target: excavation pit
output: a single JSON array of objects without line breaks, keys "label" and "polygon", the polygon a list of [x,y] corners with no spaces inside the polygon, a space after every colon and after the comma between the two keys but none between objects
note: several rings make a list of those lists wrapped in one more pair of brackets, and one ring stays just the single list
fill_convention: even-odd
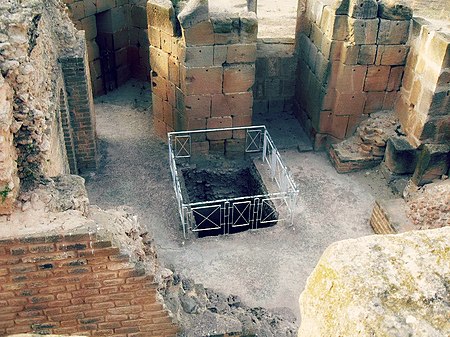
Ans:
[{"label": "excavation pit", "polygon": [[[292,221],[292,211],[297,201],[298,191],[279,153],[264,126],[201,130],[169,133],[169,153],[172,178],[185,238],[188,234],[195,233],[200,237],[213,235],[232,234],[251,229],[254,230],[272,226],[283,221]],[[217,146],[217,140],[212,143],[203,140],[218,138],[212,135],[226,135],[228,134],[239,135],[240,139],[224,139],[221,146]]]}]

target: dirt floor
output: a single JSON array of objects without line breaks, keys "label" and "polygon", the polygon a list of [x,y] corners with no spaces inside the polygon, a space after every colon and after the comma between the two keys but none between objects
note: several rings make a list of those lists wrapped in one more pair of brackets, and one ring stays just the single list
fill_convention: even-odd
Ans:
[{"label": "dirt floor", "polygon": [[[98,172],[87,177],[87,187],[91,204],[96,204],[105,209],[124,204],[130,205],[140,218],[140,222],[149,228],[154,235],[160,262],[167,267],[172,268],[199,283],[227,294],[238,294],[247,305],[271,308],[285,307],[299,317],[298,299],[306,280],[325,248],[334,241],[373,234],[368,222],[375,197],[388,198],[391,194],[380,174],[375,170],[354,174],[342,175],[335,172],[324,153],[298,152],[297,145],[308,148],[309,144],[299,144],[303,138],[296,135],[281,152],[300,190],[300,199],[295,213],[293,225],[281,224],[269,228],[225,236],[188,240],[183,239],[170,175],[166,145],[153,134],[151,123],[150,94],[146,85],[139,82],[131,81],[120,89],[96,100],[97,128],[101,156],[101,166]],[[280,126],[270,123],[278,119],[265,116],[269,131]],[[273,140],[277,143],[282,137],[291,138],[291,134],[279,132]],[[287,118],[292,129],[292,120]]]}]

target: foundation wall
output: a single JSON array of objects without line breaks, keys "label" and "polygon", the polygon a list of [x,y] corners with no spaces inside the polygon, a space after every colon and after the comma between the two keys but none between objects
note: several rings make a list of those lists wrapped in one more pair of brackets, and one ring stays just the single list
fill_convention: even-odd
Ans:
[{"label": "foundation wall", "polygon": [[[147,9],[148,15],[150,45],[150,59],[152,71],[152,95],[154,124],[156,132],[162,138],[167,139],[167,132],[173,131],[245,126],[251,125],[252,118],[253,96],[252,89],[255,79],[257,21],[255,13],[249,12],[237,17],[228,17],[222,13],[218,15],[209,12],[207,1],[191,9],[188,4],[177,16],[178,9],[168,1],[149,1]],[[227,132],[217,133],[210,137],[195,138],[196,145],[206,151],[211,148],[224,152],[225,142],[241,141],[243,134]]]},{"label": "foundation wall", "polygon": [[17,333],[60,334],[66,335],[77,334],[88,336],[176,336],[177,329],[167,311],[158,299],[157,287],[151,275],[138,265],[130,261],[130,257],[121,253],[111,242],[102,238],[102,233],[80,232],[76,234],[38,236],[0,240],[0,336]]},{"label": "foundation wall", "polygon": [[296,110],[298,117],[316,143],[317,148],[327,139],[341,140],[352,135],[361,121],[371,113],[381,110],[392,110],[398,94],[409,49],[408,42],[412,11],[406,7],[401,11],[392,10],[386,2],[350,0],[336,2],[299,0],[297,32],[297,43],[298,61],[296,95]]},{"label": "foundation wall", "polygon": [[94,96],[98,96],[116,88],[132,77],[146,80],[150,77],[149,56],[147,30],[146,1],[120,0],[103,0],[99,1],[85,0],[72,1],[64,0],[68,7],[71,18],[77,28],[85,31],[89,66],[91,74],[91,83]]},{"label": "foundation wall", "polygon": [[253,106],[254,113],[267,113],[276,114],[282,111],[293,111],[293,106],[295,91],[295,76],[297,63],[294,53],[295,41],[292,39],[259,39],[257,43],[257,51],[255,83],[253,87],[253,95],[254,99]]},{"label": "foundation wall", "polygon": [[438,29],[429,22],[420,18],[415,18],[413,22],[411,51],[408,56],[403,80],[399,98],[395,107],[395,111],[399,118],[403,129],[407,136],[408,141],[415,147],[423,143],[444,144],[450,142],[450,34]]}]

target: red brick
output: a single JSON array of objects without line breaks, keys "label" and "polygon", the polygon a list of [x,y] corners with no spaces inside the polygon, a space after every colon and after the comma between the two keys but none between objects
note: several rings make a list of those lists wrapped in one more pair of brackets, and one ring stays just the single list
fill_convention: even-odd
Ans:
[{"label": "red brick", "polygon": [[98,326],[99,329],[113,329],[121,327],[121,323],[118,321],[115,321],[111,322],[99,323]]},{"label": "red brick", "polygon": [[91,305],[89,304],[81,304],[79,305],[71,305],[64,308],[63,307],[63,311],[67,313],[76,312],[80,312],[91,309]]},{"label": "red brick", "polygon": [[129,318],[128,317],[127,315],[114,315],[110,314],[112,315],[107,315],[105,316],[105,320],[109,322],[110,321],[125,321]]},{"label": "red brick", "polygon": [[118,328],[114,330],[116,334],[117,333],[125,333],[127,334],[132,333],[139,332],[140,329],[137,327],[121,327],[123,328]]},{"label": "red brick", "polygon": [[132,305],[134,306],[123,307],[106,309],[109,314],[117,315],[121,315],[133,313],[138,313],[142,311],[142,306],[136,305]]},{"label": "red brick", "polygon": [[[92,336],[113,336],[114,334],[113,330],[111,329],[103,329],[105,330],[100,330],[92,331]],[[116,334],[115,336],[117,336]]]},{"label": "red brick", "polygon": [[95,309],[104,309],[113,308],[115,307],[114,302],[100,302],[96,303],[92,303],[92,308]]},{"label": "red brick", "polygon": [[84,312],[85,317],[91,317],[104,316],[106,312],[104,309],[97,309],[93,310],[88,310]]}]

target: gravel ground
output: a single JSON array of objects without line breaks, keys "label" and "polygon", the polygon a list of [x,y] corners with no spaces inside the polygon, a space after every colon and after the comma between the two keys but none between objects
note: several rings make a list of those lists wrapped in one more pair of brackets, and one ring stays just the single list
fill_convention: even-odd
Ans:
[{"label": "gravel ground", "polygon": [[[180,226],[169,170],[166,145],[152,134],[149,91],[144,84],[132,81],[118,90],[96,100],[97,130],[102,157],[101,166],[97,173],[87,177],[87,187],[91,203],[106,209],[124,204],[131,206],[138,215],[141,221],[154,235],[160,261],[164,266],[173,268],[207,287],[229,294],[239,295],[247,305],[271,308],[287,307],[298,317],[298,298],[308,276],[326,247],[334,241],[372,234],[368,221],[376,197],[387,198],[389,193],[381,176],[376,170],[341,176],[335,172],[324,153],[298,152],[295,147],[282,150],[286,164],[290,167],[300,190],[300,199],[295,213],[293,226],[281,224],[265,229],[226,236],[184,240]],[[288,132],[283,137],[290,137]]]}]

